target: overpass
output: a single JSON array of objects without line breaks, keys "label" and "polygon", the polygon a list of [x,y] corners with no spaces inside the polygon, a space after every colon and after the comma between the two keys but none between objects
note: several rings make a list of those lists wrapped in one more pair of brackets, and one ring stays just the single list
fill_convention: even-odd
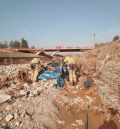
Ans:
[{"label": "overpass", "polygon": [[42,51],[45,52],[52,52],[56,51],[65,52],[83,52],[91,49],[93,48],[88,48],[74,47],[63,47],[59,48],[55,47],[57,48],[15,48],[16,51],[25,52],[29,52],[27,51],[32,52]]}]

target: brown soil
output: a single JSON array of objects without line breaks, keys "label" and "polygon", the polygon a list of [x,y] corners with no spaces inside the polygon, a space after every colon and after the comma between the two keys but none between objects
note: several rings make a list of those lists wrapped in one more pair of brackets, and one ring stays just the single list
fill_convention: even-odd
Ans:
[{"label": "brown soil", "polygon": [[97,129],[118,129],[116,124],[115,124],[113,120],[112,120],[108,122],[104,122],[104,124]]},{"label": "brown soil", "polygon": [[[58,106],[59,114],[57,114],[58,116],[61,121],[64,121],[64,123],[61,123],[57,124],[57,129],[85,129],[84,124],[82,125],[80,125],[75,121],[80,119],[81,120],[85,123],[86,111],[88,114],[88,129],[120,129],[120,124],[116,115],[119,112],[116,112],[118,111],[108,107],[104,107],[103,101],[100,97],[98,93],[98,90],[95,85],[89,89],[76,90],[75,87],[69,86],[68,82],[65,87],[66,95],[67,96],[73,99],[77,97],[80,97],[85,103],[86,101],[86,96],[88,96],[92,98],[94,98],[94,102],[90,105],[88,106],[88,110],[86,110],[86,107],[82,107],[82,105],[78,104],[73,104],[72,106],[69,104],[60,105]],[[84,74],[87,75],[92,75],[96,66],[96,61],[100,60],[105,59],[107,55],[112,55],[110,58],[111,60],[116,59],[114,60],[119,60],[120,58],[120,50],[119,52],[120,47],[119,43],[109,43],[102,46],[96,48],[92,50],[85,52],[81,57],[79,56],[75,56],[74,54],[74,58],[78,61],[77,62],[82,64],[82,69]],[[29,62],[33,56],[31,57],[28,56],[28,54],[22,57],[23,61],[23,64],[25,61]],[[106,108],[106,110],[95,111],[93,108],[96,106],[101,108],[98,109]],[[109,120],[105,120],[107,119],[106,116],[109,112],[111,115],[110,119]],[[19,54],[17,52],[16,57],[14,55],[14,62],[18,54],[20,59],[21,58],[20,55],[22,56],[19,52]],[[48,60],[51,60],[47,57],[40,57],[44,60],[50,61]],[[2,53],[1,59],[5,59],[6,58],[4,53]],[[84,86],[82,84],[78,84],[82,87]],[[19,60],[15,61],[19,64]],[[82,77],[80,81],[82,82]]]},{"label": "brown soil", "polygon": [[[99,96],[95,87],[93,87],[88,90],[83,90],[76,94],[73,94],[72,90],[67,92],[69,97],[74,98],[79,96],[80,97],[85,101],[85,97],[86,95],[90,95],[90,97],[94,97],[96,98],[93,104],[89,107],[88,114],[88,129],[119,129],[120,127],[120,125],[116,117],[117,116],[113,116],[109,119],[111,120],[107,122],[104,121],[106,121],[106,117],[104,116],[106,116],[105,112],[95,112],[91,109],[93,108],[91,107],[98,106],[102,107],[102,102],[100,97]],[[80,129],[84,129],[84,126],[82,126],[78,125],[75,121],[78,119],[84,120],[82,121],[85,122],[85,120],[86,110],[83,108],[81,108],[81,105],[77,104],[72,105],[74,106],[67,105],[61,106],[59,107],[59,111],[60,115],[58,116],[62,119],[61,120],[65,121],[65,124],[60,124],[58,125],[58,129],[75,129],[79,128]],[[71,126],[74,123],[78,126],[74,127],[76,126]],[[110,127],[108,128],[105,127]]]}]

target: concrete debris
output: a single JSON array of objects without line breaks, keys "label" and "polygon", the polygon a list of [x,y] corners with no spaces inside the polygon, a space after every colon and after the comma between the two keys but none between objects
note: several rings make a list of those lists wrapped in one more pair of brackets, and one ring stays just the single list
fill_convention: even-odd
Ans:
[{"label": "concrete debris", "polygon": [[32,91],[33,95],[39,95],[42,90],[41,87],[37,87],[36,89]]},{"label": "concrete debris", "polygon": [[76,123],[81,126],[85,125],[84,124],[83,120],[79,119],[80,120],[76,120]]},{"label": "concrete debris", "polygon": [[20,118],[19,117],[17,110],[14,114],[14,119]]},{"label": "concrete debris", "polygon": [[23,127],[23,123],[21,121],[20,126],[21,127]]},{"label": "concrete debris", "polygon": [[34,111],[29,108],[26,110],[26,114],[30,116],[32,116],[34,113]]},{"label": "concrete debris", "polygon": [[78,125],[74,123],[70,125],[73,126],[77,127]]},{"label": "concrete debris", "polygon": [[[50,128],[55,129],[60,128],[64,128],[68,129],[73,128],[80,128],[84,125],[83,118],[85,115],[85,110],[88,109],[88,115],[92,116],[94,121],[92,124],[93,129],[99,127],[94,127],[94,123],[98,123],[102,125],[101,121],[103,122],[104,119],[109,122],[114,116],[117,116],[114,121],[116,121],[115,124],[120,128],[119,124],[120,120],[120,100],[119,102],[120,94],[120,90],[119,86],[120,82],[119,75],[120,77],[120,63],[118,53],[119,55],[119,47],[115,44],[108,49],[103,46],[102,49],[98,47],[85,53],[80,56],[74,56],[77,61],[81,63],[80,72],[80,78],[78,79],[78,83],[75,87],[71,87],[67,81],[66,82],[65,89],[59,90],[54,87],[55,80],[41,80],[37,82],[31,83],[29,81],[28,75],[29,75],[30,65],[28,64],[0,66],[0,82],[2,82],[0,85],[0,127],[6,125],[7,122],[11,129],[28,129],[26,128],[33,129],[45,129]],[[91,121],[89,121],[89,125],[91,125]],[[56,63],[59,64],[58,60],[54,64]],[[24,72],[18,72],[22,70]],[[84,88],[89,88],[87,90]],[[24,74],[25,71],[27,74]],[[26,76],[24,79],[24,75]],[[99,94],[101,97],[100,99]]]},{"label": "concrete debris", "polygon": [[14,116],[10,114],[5,117],[5,121],[7,122],[11,121],[14,117]]},{"label": "concrete debris", "polygon": [[24,90],[20,90],[20,94],[21,96],[26,95],[26,92]]},{"label": "concrete debris", "polygon": [[23,69],[21,70],[28,68],[29,68],[29,64],[22,64],[24,65],[18,64],[14,64],[7,66],[1,65],[0,68],[0,78],[4,79],[8,77],[11,78],[16,77],[18,72],[19,72],[19,70]]},{"label": "concrete debris", "polygon": [[15,124],[15,126],[19,126],[20,124],[20,122],[16,121]]},{"label": "concrete debris", "polygon": [[11,96],[4,93],[1,93],[0,91],[0,104],[5,102],[11,99]]},{"label": "concrete debris", "polygon": [[86,96],[88,104],[89,105],[91,105],[94,101],[94,99],[89,96]]},{"label": "concrete debris", "polygon": [[92,110],[97,114],[104,113],[105,111],[105,109],[99,106],[96,106],[92,107]]},{"label": "concrete debris", "polygon": [[20,117],[24,117],[26,114],[26,110],[22,110],[19,112],[20,116]]},{"label": "concrete debris", "polygon": [[74,95],[75,94],[79,93],[77,91],[73,91]]},{"label": "concrete debris", "polygon": [[5,125],[0,128],[1,129],[12,129],[7,125]]},{"label": "concrete debris", "polygon": [[77,104],[84,103],[83,99],[82,99],[79,97],[75,98],[74,97],[73,104]]},{"label": "concrete debris", "polygon": [[9,105],[8,105],[4,108],[8,111],[12,110],[11,109],[11,106]]},{"label": "concrete debris", "polygon": [[57,120],[57,123],[60,124],[64,124],[65,122],[66,121]]}]

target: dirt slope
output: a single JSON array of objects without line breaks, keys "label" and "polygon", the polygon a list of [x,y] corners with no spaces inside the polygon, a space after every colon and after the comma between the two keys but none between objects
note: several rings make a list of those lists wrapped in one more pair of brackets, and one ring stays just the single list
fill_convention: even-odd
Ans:
[{"label": "dirt slope", "polygon": [[81,63],[83,67],[83,69],[88,69],[86,70],[90,73],[95,72],[95,74],[91,74],[94,76],[94,80],[96,83],[96,85],[100,94],[104,100],[105,103],[109,105],[111,105],[119,110],[120,113],[120,41],[116,41],[116,42],[105,43],[104,45],[101,45],[97,47],[92,50],[86,52],[82,54],[79,58],[77,56],[76,58],[77,62]]}]

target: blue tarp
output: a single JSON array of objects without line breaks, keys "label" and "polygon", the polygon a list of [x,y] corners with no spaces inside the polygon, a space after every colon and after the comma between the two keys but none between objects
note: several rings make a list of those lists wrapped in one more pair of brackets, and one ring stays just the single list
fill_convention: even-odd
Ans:
[{"label": "blue tarp", "polygon": [[58,77],[58,75],[62,74],[60,72],[52,71],[44,71],[42,74],[38,75],[38,80],[48,79],[46,80],[50,79],[54,79]]},{"label": "blue tarp", "polygon": [[38,80],[39,80],[48,79],[46,80],[50,79],[54,79],[61,75],[62,71],[62,68],[61,67],[57,67],[57,69],[56,67],[54,71],[44,71],[38,75]]},{"label": "blue tarp", "polygon": [[56,88],[61,87],[65,86],[64,85],[64,79],[62,77],[62,69],[65,75],[67,72],[68,72],[66,67],[64,67],[58,66],[60,67],[56,67],[53,71],[44,71],[40,72],[40,74],[38,76],[38,80],[48,79],[46,80],[52,79],[56,79],[56,83],[55,84]]}]

